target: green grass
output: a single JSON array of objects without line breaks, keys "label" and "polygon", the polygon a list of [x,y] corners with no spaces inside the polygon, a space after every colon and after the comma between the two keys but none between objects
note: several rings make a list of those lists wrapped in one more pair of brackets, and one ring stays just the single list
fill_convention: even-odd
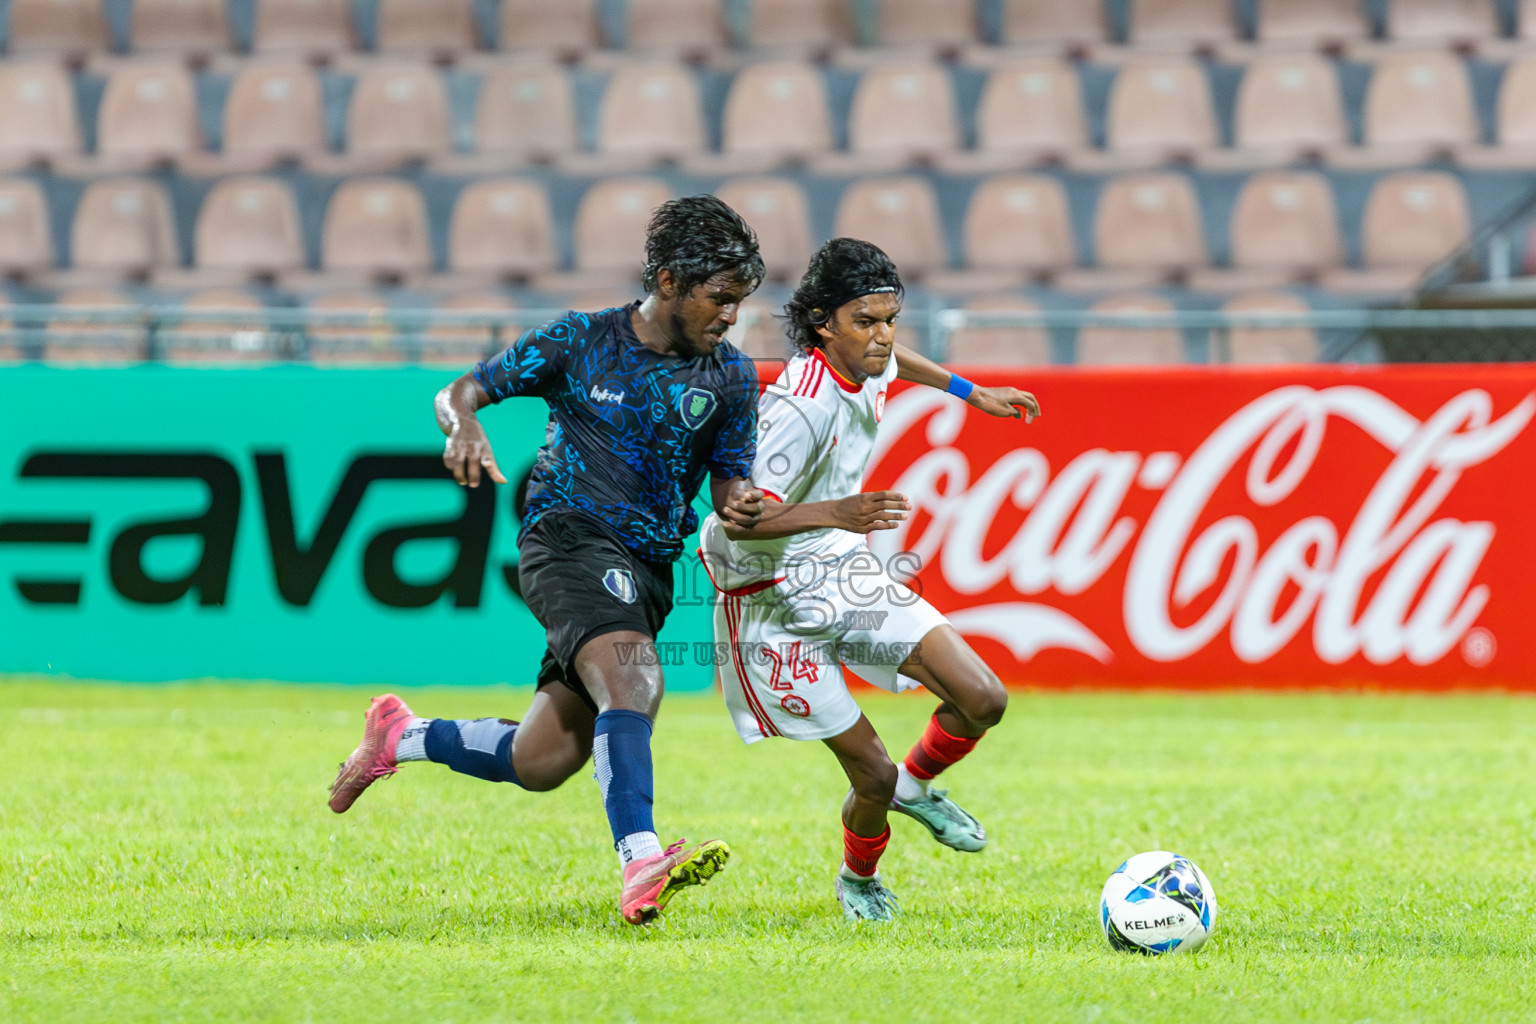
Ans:
[{"label": "green grass", "polygon": [[[662,837],[727,838],[737,856],[711,886],[682,894],[660,926],[638,931],[616,916],[617,871],[594,782],[582,776],[553,794],[529,794],[413,764],[338,818],[323,803],[334,766],[356,741],[367,694],[357,689],[240,685],[114,686],[21,680],[0,683],[0,1021],[512,1021],[1172,1021],[1531,1020],[1535,1000],[1531,859],[1536,702],[1499,696],[1016,694],[1006,721],[951,778],[954,795],[986,822],[993,844],[978,856],[940,849],[910,820],[898,819],[883,869],[907,911],[894,927],[846,927],[831,894],[843,781],[820,744],[739,744],[716,697],[669,697],[656,739]],[[1103,879],[1129,852],[1169,847],[1195,859],[1212,879],[1222,907],[1213,939],[1195,957],[1144,958],[1111,952],[1098,929],[1095,904]],[[526,691],[430,689],[407,694],[419,712],[464,716],[520,713]],[[895,752],[914,739],[930,707],[923,699],[869,699],[867,709]]]}]

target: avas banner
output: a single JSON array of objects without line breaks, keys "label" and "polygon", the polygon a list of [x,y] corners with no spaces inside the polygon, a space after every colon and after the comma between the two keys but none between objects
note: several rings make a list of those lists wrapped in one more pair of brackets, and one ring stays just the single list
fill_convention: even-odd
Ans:
[{"label": "avas banner", "polygon": [[[21,366],[0,369],[0,672],[45,672],[114,680],[162,680],[209,677],[402,684],[532,682],[543,650],[543,632],[520,597],[517,572],[515,487],[460,488],[444,471],[431,399],[455,370],[285,368],[200,370],[156,366],[79,370]],[[709,634],[712,594],[705,579],[679,572],[677,606],[663,634],[674,663],[665,669],[672,688],[703,688],[713,681],[714,669],[680,653]],[[483,413],[503,471],[514,482],[527,475],[545,431],[547,408],[539,401],[513,399]]]},{"label": "avas banner", "polygon": [[886,406],[868,487],[901,490],[915,502],[916,515],[900,529],[871,535],[876,554],[913,553],[925,594],[1011,683],[1188,686],[1536,687],[1536,515],[1536,368],[1501,365],[1370,368],[975,371],[979,383],[1019,383],[1040,397],[1045,415],[1032,425],[991,419],[927,388],[895,391]]}]

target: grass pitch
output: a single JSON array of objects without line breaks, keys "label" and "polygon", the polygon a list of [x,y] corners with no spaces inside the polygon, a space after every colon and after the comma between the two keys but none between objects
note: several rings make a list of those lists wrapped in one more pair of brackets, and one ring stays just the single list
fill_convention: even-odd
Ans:
[{"label": "grass pitch", "polygon": [[[658,819],[663,839],[726,837],[737,856],[710,886],[680,894],[659,926],[639,931],[616,915],[617,873],[594,781],[578,777],[553,794],[529,794],[416,764],[370,790],[348,815],[332,816],[323,801],[336,764],[358,739],[368,694],[358,689],[235,685],[111,686],[19,680],[0,683],[0,890],[0,1021],[433,1021],[833,1021],[1529,1021],[1536,1012],[1531,867],[1536,701],[1496,696],[1016,694],[1004,724],[949,779],[954,795],[988,825],[992,846],[975,856],[938,848],[914,822],[898,817],[883,869],[907,913],[894,927],[847,927],[832,897],[843,781],[820,744],[739,744],[715,696],[670,696],[657,731]],[[1157,847],[1186,853],[1210,875],[1222,907],[1213,939],[1195,957],[1145,958],[1111,952],[1097,928],[1096,903],[1102,880],[1129,853]],[[527,691],[430,689],[405,694],[419,713],[455,716],[515,715],[527,705]],[[893,752],[905,751],[931,708],[925,699],[869,698],[865,705]]]}]

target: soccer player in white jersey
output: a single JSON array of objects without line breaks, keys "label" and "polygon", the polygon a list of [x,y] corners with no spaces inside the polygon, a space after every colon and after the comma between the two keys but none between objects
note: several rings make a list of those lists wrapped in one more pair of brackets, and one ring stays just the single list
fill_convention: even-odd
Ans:
[{"label": "soccer player in white jersey", "polygon": [[[747,743],[774,736],[824,742],[838,759],[852,786],[842,810],[844,850],[835,890],[848,920],[889,920],[897,906],[878,874],[878,862],[890,838],[889,809],[917,818],[941,844],[964,852],[981,850],[987,838],[979,822],[929,782],[966,755],[1003,715],[1008,697],[996,676],[937,610],[883,567],[866,546],[865,533],[897,527],[911,507],[900,493],[859,493],[890,383],[897,378],[946,390],[991,416],[1032,418],[1040,412],[1034,396],[1014,388],[979,388],[893,341],[904,292],[897,270],[885,253],[870,243],[839,237],[819,249],[784,313],[797,352],[759,401],[758,445],[751,477],[765,495],[766,510],[755,527],[740,527],[710,516],[702,528],[700,554],[719,593],[714,622],[716,640],[727,655],[721,670],[725,696],[737,730]],[[898,767],[849,692],[842,673],[845,664],[868,682],[894,692],[922,685],[942,701],[921,737]]]}]

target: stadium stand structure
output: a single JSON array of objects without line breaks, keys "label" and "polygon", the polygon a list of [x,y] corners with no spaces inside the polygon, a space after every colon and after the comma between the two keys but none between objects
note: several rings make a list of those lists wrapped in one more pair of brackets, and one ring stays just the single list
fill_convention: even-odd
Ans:
[{"label": "stadium stand structure", "polygon": [[[215,296],[240,309],[529,311],[634,293],[643,224],[657,202],[689,191],[718,190],[760,229],[771,279],[763,301],[796,277],[815,244],[834,233],[859,234],[887,248],[913,284],[912,306],[993,311],[1303,310],[1409,301],[1448,260],[1494,238],[1506,276],[1536,271],[1525,220],[1511,222],[1536,177],[1536,4],[1511,0],[226,0],[10,0],[0,72],[0,253],[7,302],[105,309],[127,301],[210,310]],[[967,359],[1117,361],[1318,357],[1319,338],[1303,331],[1262,345],[1235,330],[1221,342],[1110,326],[1083,332],[1070,346],[1046,329],[1014,333],[1017,351],[1002,352],[1002,328],[968,327],[952,343]],[[491,339],[489,326],[457,325],[420,336],[419,355]],[[338,359],[376,353],[378,332],[331,333],[315,349]],[[162,345],[184,357],[208,339],[186,330]],[[71,352],[104,352],[109,336],[97,330]],[[245,355],[282,357],[282,349],[250,343]]]}]

